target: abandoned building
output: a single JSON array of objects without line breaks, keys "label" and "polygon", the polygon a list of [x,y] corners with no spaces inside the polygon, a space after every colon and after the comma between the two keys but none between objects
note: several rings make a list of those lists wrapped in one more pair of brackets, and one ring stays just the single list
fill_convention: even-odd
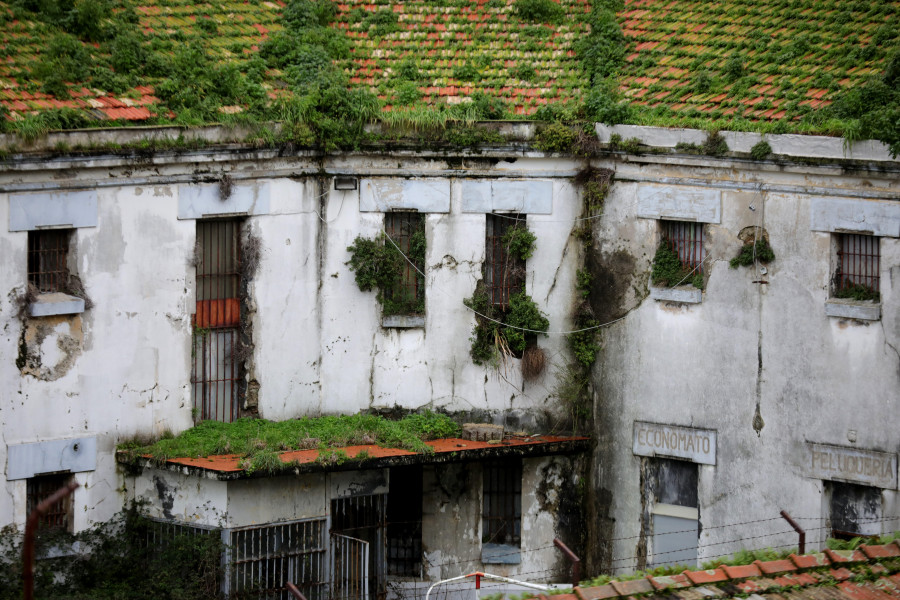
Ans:
[{"label": "abandoned building", "polygon": [[[631,117],[616,120],[551,112],[591,97],[594,79],[578,41],[598,34],[607,4],[562,0],[541,17],[514,1],[348,3],[336,4],[329,24],[302,25],[340,35],[352,57],[341,59],[350,89],[372,91],[382,113],[342,123],[353,139],[302,118],[201,124],[170,120],[201,108],[175,103],[177,74],[135,83],[125,95],[70,81],[66,98],[47,82],[30,88],[13,75],[28,60],[11,52],[0,73],[6,133],[0,133],[0,463],[0,524],[21,526],[38,501],[73,478],[81,487],[44,520],[75,532],[109,519],[131,500],[141,500],[149,517],[175,530],[222,536],[228,547],[225,590],[240,591],[247,581],[281,592],[288,581],[300,585],[310,599],[340,596],[339,585],[356,585],[354,595],[419,597],[435,582],[479,570],[535,582],[568,582],[571,565],[553,542],[558,537],[581,557],[588,574],[702,562],[750,547],[792,548],[798,535],[779,512],[801,523],[813,548],[832,536],[877,535],[900,529],[898,473],[900,394],[900,163],[888,142],[837,138],[803,120],[881,74],[896,36],[897,5],[844,8],[828,0],[817,27],[804,1],[668,5],[647,0],[628,2],[615,13],[623,48],[615,87]],[[369,445],[343,448],[348,461],[321,462],[319,449],[285,448],[279,460],[292,466],[276,473],[251,472],[238,456],[178,456],[159,461],[116,453],[119,444],[184,432],[201,422],[257,418],[278,422],[323,415],[402,414],[426,410],[501,427],[497,440],[437,439],[424,454]],[[304,0],[282,3],[233,3],[216,10],[183,1],[139,3],[134,19],[149,48],[196,39],[226,53],[235,77],[266,76],[263,97],[277,103],[295,68],[266,51],[296,25]],[[61,108],[131,126],[29,131],[23,124]],[[1,4],[8,41],[38,35],[38,16]],[[344,576],[343,543],[368,548],[366,576]],[[402,113],[407,92],[449,120],[420,123]],[[778,64],[758,43],[806,40]],[[247,101],[223,98],[213,117],[249,111]],[[464,113],[487,97],[507,103],[499,112]],[[419,75],[388,86],[413,55]],[[842,34],[847,17],[860,22],[864,37]],[[384,251],[402,258],[378,279]],[[698,60],[707,70],[699,83],[687,67]],[[805,55],[828,68],[803,72]],[[337,119],[321,101],[315,119]],[[70,36],[82,50],[95,40]]]}]

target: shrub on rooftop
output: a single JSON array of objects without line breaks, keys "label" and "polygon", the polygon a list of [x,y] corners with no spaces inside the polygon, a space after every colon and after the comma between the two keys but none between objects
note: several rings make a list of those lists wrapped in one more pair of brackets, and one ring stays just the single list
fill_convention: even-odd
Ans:
[{"label": "shrub on rooftop", "polygon": [[560,23],[563,19],[565,15],[564,9],[558,4],[552,0],[516,0],[513,6],[515,13],[521,20],[526,21],[548,23]]}]

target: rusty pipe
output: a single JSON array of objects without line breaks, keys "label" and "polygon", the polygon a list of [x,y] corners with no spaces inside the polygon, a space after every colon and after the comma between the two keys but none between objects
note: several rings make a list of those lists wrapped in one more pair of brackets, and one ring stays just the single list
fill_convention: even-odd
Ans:
[{"label": "rusty pipe", "polygon": [[580,566],[581,562],[579,557],[558,538],[554,538],[553,542],[555,546],[557,546],[570,561],[572,564],[572,582],[573,586],[577,586],[580,581]]},{"label": "rusty pipe", "polygon": [[289,592],[298,600],[307,600],[300,590],[293,583],[289,582],[286,585]]},{"label": "rusty pipe", "polygon": [[805,532],[791,517],[784,509],[779,513],[798,534],[798,550],[800,555],[805,554]]},{"label": "rusty pipe", "polygon": [[76,482],[72,481],[64,487],[59,489],[50,496],[38,504],[28,517],[26,522],[22,552],[23,560],[23,600],[33,600],[34,588],[34,574],[33,570],[34,554],[34,543],[35,533],[40,517],[48,511],[53,505],[72,493],[80,485]]}]

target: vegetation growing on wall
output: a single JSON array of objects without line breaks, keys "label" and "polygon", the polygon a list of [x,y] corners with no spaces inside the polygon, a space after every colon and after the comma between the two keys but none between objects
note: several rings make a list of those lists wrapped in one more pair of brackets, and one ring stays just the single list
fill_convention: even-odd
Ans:
[{"label": "vegetation growing on wall", "polygon": [[[65,598],[75,600],[157,600],[161,598],[177,598],[183,600],[207,600],[218,596],[223,546],[219,535],[201,535],[173,534],[165,544],[149,544],[157,524],[139,515],[138,510],[133,507],[120,513],[110,520],[74,535],[61,532],[39,532],[36,548],[37,557],[44,555],[54,548],[66,548],[77,542],[91,552],[78,552],[56,558],[37,560],[35,564],[35,598]],[[22,536],[12,526],[0,529],[0,600],[20,600],[22,596]]]},{"label": "vegetation growing on wall", "polygon": [[859,301],[878,301],[880,298],[880,293],[871,287],[861,284],[850,284],[835,290],[833,296],[837,298],[851,299]]},{"label": "vegetation growing on wall", "polygon": [[498,366],[506,358],[524,352],[528,345],[528,338],[541,332],[546,332],[549,327],[549,321],[531,297],[523,291],[510,296],[508,308],[504,309],[491,303],[490,299],[484,290],[483,283],[479,281],[473,296],[464,300],[464,304],[475,312],[476,322],[471,339],[470,355],[475,364]]},{"label": "vegetation growing on wall", "polygon": [[176,436],[168,435],[150,444],[136,440],[122,444],[118,447],[132,457],[148,456],[161,461],[178,457],[198,457],[228,454],[237,454],[243,457],[242,468],[252,471],[274,472],[291,466],[278,458],[278,452],[318,448],[322,453],[340,446],[371,444],[423,453],[433,451],[423,441],[459,435],[459,426],[447,416],[427,411],[421,414],[410,414],[399,420],[389,420],[383,417],[364,414],[295,419],[277,422],[260,419],[243,418],[230,423],[204,421]]},{"label": "vegetation growing on wall", "polygon": [[738,254],[729,263],[731,268],[736,268],[740,266],[749,266],[757,262],[767,264],[775,259],[775,255],[769,243],[767,238],[763,237],[753,242],[743,245]]},{"label": "vegetation growing on wall", "polygon": [[[411,234],[406,258],[396,245],[386,238],[385,233],[374,239],[369,239],[358,236],[347,249],[351,256],[350,260],[346,263],[355,274],[355,281],[361,291],[377,290],[376,298],[382,305],[384,315],[411,314],[423,314],[425,309],[425,294],[414,295],[399,284],[399,279],[408,265],[407,258],[422,270],[426,251],[426,239],[423,220],[422,227]],[[417,271],[415,276],[420,280],[419,289],[424,289],[424,277]]]},{"label": "vegetation growing on wall", "polygon": [[655,285],[665,287],[672,287],[688,283],[700,289],[703,289],[703,275],[682,264],[677,252],[672,243],[665,239],[660,242],[653,260],[651,272],[651,282]]}]

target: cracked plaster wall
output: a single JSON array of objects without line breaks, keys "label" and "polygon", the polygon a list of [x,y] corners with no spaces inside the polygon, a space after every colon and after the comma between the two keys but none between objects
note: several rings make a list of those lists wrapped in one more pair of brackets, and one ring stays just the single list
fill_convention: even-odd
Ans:
[{"label": "cracked plaster wall", "polygon": [[[900,442],[895,416],[900,413],[900,309],[900,239],[881,238],[881,321],[855,322],[825,316],[831,269],[831,234],[811,231],[809,197],[800,193],[727,189],[722,185],[722,222],[707,226],[707,286],[699,305],[658,302],[646,297],[647,273],[658,241],[656,221],[635,218],[637,183],[621,173],[606,202],[603,218],[593,231],[598,250],[588,261],[618,277],[614,293],[604,297],[608,317],[628,316],[602,331],[603,351],[594,369],[597,446],[593,487],[594,536],[618,540],[596,550],[590,558],[598,571],[634,569],[635,560],[611,561],[642,554],[639,457],[632,454],[632,428],[635,420],[713,429],[718,431],[717,466],[699,465],[700,561],[746,548],[797,544],[794,532],[750,541],[733,541],[791,529],[779,520],[736,527],[714,527],[733,523],[777,518],[782,509],[799,518],[823,516],[822,481],[806,477],[805,441],[898,453]],[[750,268],[729,269],[728,261],[740,250],[739,232],[748,225],[764,226],[776,256],[764,276]],[[761,182],[831,187],[837,196],[853,179],[845,176],[800,176],[781,171],[769,174],[738,172],[731,180],[759,178]],[[691,177],[717,185],[722,173],[713,169],[678,167],[671,165],[645,166],[642,177]],[[895,490],[882,493],[884,516],[898,516]],[[616,269],[625,256],[637,266],[633,273]],[[821,534],[817,530],[806,538],[815,545]],[[897,183],[874,183],[890,190]],[[884,531],[893,530],[895,523],[885,523]],[[816,521],[803,521],[811,529]]]},{"label": "cracked plaster wall", "polygon": [[[116,443],[135,435],[161,434],[165,429],[180,430],[191,424],[189,385],[190,327],[186,260],[193,246],[194,223],[175,220],[177,193],[171,186],[127,187],[98,189],[99,226],[76,229],[77,270],[96,306],[77,316],[29,318],[24,324],[17,314],[15,295],[21,294],[26,278],[26,232],[8,232],[6,196],[0,194],[0,248],[4,257],[0,270],[4,291],[0,296],[0,374],[5,390],[0,400],[0,459],[5,473],[7,444],[98,435],[97,469],[75,475],[82,487],[74,495],[74,525],[77,530],[108,518],[121,509],[124,496],[113,454]],[[24,481],[5,481],[0,482],[0,522],[25,524]],[[16,365],[23,333],[30,354],[21,373]]]}]

